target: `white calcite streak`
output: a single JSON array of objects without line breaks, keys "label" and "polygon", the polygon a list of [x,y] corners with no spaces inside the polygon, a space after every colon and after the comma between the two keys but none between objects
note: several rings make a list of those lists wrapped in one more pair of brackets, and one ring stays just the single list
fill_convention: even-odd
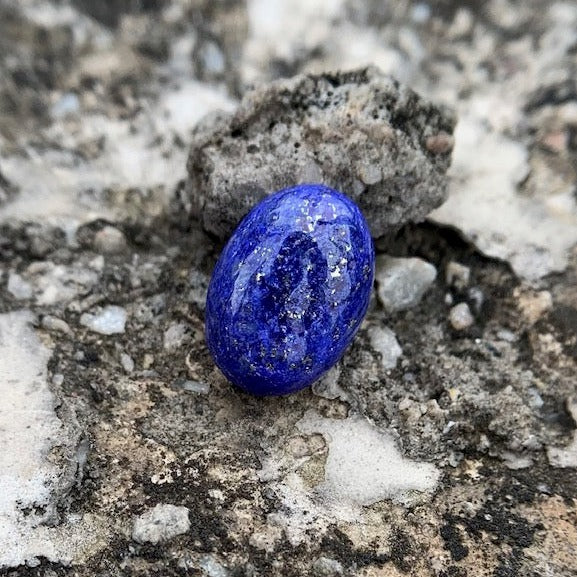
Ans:
[{"label": "white calcite streak", "polygon": [[78,439],[77,432],[70,424],[63,423],[55,412],[56,400],[49,388],[47,366],[52,351],[42,343],[32,327],[33,314],[29,311],[18,311],[0,315],[0,441],[0,569],[25,564],[36,565],[39,557],[66,564],[102,545],[102,536],[105,531],[94,516],[72,516],[60,524],[56,509],[57,503],[73,482],[77,463],[57,455],[73,454]]},{"label": "white calcite streak", "polygon": [[360,416],[353,416],[343,420],[327,419],[309,410],[297,426],[300,431],[307,434],[321,433],[328,442],[329,451],[325,467],[325,479],[316,489],[321,496],[330,503],[347,503],[354,507],[370,505],[384,499],[390,499],[401,502],[406,502],[412,492],[433,492],[439,479],[439,472],[433,464],[412,461],[403,457],[392,435],[379,429],[366,419]]}]

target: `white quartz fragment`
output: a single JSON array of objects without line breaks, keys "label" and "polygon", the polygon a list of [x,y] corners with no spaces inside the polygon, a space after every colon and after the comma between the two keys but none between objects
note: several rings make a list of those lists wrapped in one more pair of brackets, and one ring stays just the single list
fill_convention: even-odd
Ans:
[{"label": "white quartz fragment", "polygon": [[135,367],[135,364],[133,358],[129,355],[127,353],[123,352],[120,356],[120,362],[125,372],[129,374],[133,372]]},{"label": "white quartz fragment", "polygon": [[95,313],[84,313],[80,318],[80,323],[92,331],[102,334],[108,335],[124,333],[127,318],[127,314],[124,308],[115,305],[111,305],[103,308],[99,311]]}]

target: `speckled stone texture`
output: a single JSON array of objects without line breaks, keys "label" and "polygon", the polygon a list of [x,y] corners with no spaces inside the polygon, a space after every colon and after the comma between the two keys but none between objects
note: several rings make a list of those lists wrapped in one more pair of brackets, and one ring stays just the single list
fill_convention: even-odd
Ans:
[{"label": "speckled stone texture", "polygon": [[301,75],[289,80],[277,81],[248,93],[234,114],[211,116],[194,131],[188,165],[189,179],[185,201],[193,217],[200,219],[205,229],[221,238],[227,238],[241,218],[258,201],[270,192],[300,182],[322,182],[344,192],[358,203],[366,216],[374,238],[393,232],[408,221],[420,221],[446,198],[446,172],[450,163],[455,119],[451,112],[430,103],[375,68],[367,68],[333,74]]},{"label": "speckled stone texture", "polygon": [[311,384],[337,362],[353,338],[367,310],[374,277],[374,251],[368,226],[358,207],[341,193],[322,185],[306,184],[283,190],[267,198],[255,207],[241,223],[225,248],[215,268],[208,291],[206,311],[206,340],[213,357],[228,379],[243,389],[258,395],[280,395],[294,392]]},{"label": "speckled stone texture", "polygon": [[[577,398],[577,250],[565,247],[573,221],[577,160],[576,3],[565,0],[409,1],[212,0],[124,1],[0,0],[0,255],[0,325],[15,328],[14,315],[26,321],[25,338],[5,340],[0,365],[22,366],[13,380],[0,373],[0,503],[0,575],[12,577],[322,577],[577,577]],[[297,74],[359,67],[370,60],[433,102],[451,104],[459,113],[450,179],[451,212],[403,229],[375,243],[376,254],[409,260],[417,257],[435,266],[437,277],[419,302],[390,314],[375,297],[357,334],[341,360],[312,386],[287,396],[257,398],[231,385],[211,358],[204,337],[206,290],[224,242],[213,242],[187,214],[165,213],[166,201],[184,178],[192,128],[202,112],[239,104],[228,99],[244,94],[246,82],[268,82]],[[378,439],[388,439],[373,458],[382,467],[391,443],[407,465],[430,464],[440,473],[434,494],[411,491],[408,503],[396,500],[415,478],[400,474],[388,485],[368,467],[355,464]],[[98,315],[110,305],[126,310],[125,332],[105,336],[80,323],[83,314]],[[450,322],[451,309],[467,304],[474,324],[457,331]],[[109,29],[89,15],[105,5],[120,14],[106,18],[119,24]],[[285,117],[297,119],[298,99],[289,94]],[[310,106],[310,116],[333,122],[328,111]],[[144,519],[158,542],[134,531]],[[33,482],[44,470],[53,473],[51,483]],[[239,175],[253,159],[238,157]],[[263,113],[263,141],[270,137]]]}]

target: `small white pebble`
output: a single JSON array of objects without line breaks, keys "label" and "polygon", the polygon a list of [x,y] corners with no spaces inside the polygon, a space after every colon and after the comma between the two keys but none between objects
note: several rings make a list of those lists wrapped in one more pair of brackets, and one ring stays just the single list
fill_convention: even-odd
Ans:
[{"label": "small white pebble", "polygon": [[90,330],[101,334],[108,335],[124,333],[127,318],[127,314],[124,308],[113,305],[102,308],[98,313],[85,313],[80,316],[80,324],[86,327]]},{"label": "small white pebble", "polygon": [[88,262],[88,267],[92,269],[97,272],[102,272],[104,268],[105,262],[103,255],[98,255]]},{"label": "small white pebble", "polygon": [[545,494],[551,494],[552,492],[550,487],[545,483],[540,483],[537,485],[537,489],[540,493]]},{"label": "small white pebble", "polygon": [[536,387],[531,387],[528,391],[529,396],[528,400],[529,404],[532,408],[537,410],[542,408],[544,404],[544,401],[539,391]]},{"label": "small white pebble", "polygon": [[448,463],[451,467],[456,468],[464,458],[463,454],[459,452],[451,451],[449,454],[448,459]]},{"label": "small white pebble", "polygon": [[467,297],[472,306],[476,313],[480,313],[485,299],[484,295],[481,289],[477,287],[471,287],[467,292]]},{"label": "small white pebble", "polygon": [[225,497],[223,491],[219,489],[210,489],[209,488],[208,493],[212,498],[217,500],[223,502],[225,501]]},{"label": "small white pebble", "polygon": [[467,303],[460,303],[451,309],[449,314],[449,318],[451,325],[454,329],[459,331],[464,330],[472,326],[474,322],[474,319],[472,314]]},{"label": "small white pebble", "polygon": [[218,75],[223,74],[226,69],[226,60],[224,55],[217,44],[214,42],[207,42],[202,51],[200,58],[202,59],[205,69],[209,74]]},{"label": "small white pebble", "polygon": [[59,386],[63,384],[64,380],[64,375],[57,373],[58,374],[54,374],[52,378],[52,383],[57,386]]},{"label": "small white pebble", "polygon": [[190,340],[190,332],[186,324],[182,323],[172,323],[164,333],[163,342],[164,349],[167,351],[172,351],[181,347]]},{"label": "small white pebble", "polygon": [[443,429],[442,432],[443,435],[448,434],[457,424],[455,421],[449,420]]},{"label": "small white pebble", "polygon": [[135,367],[135,365],[134,361],[131,356],[126,353],[122,353],[120,356],[120,362],[123,368],[126,373],[132,373]]},{"label": "small white pebble", "polygon": [[396,258],[383,255],[378,255],[376,262],[376,269],[375,278],[377,286],[377,295],[383,306],[387,312],[396,312],[408,309],[417,305],[436,279],[436,268],[431,264],[419,258]]},{"label": "small white pebble", "polygon": [[511,451],[505,451],[500,455],[506,467],[512,470],[516,470],[525,469],[529,467],[533,464],[533,460],[530,456],[526,455],[520,455],[515,453]]},{"label": "small white pebble", "polygon": [[341,372],[341,368],[340,364],[336,364],[324,375],[312,385],[312,392],[317,396],[331,400],[339,398],[342,400],[347,400],[348,396],[347,392],[339,386],[339,380]]},{"label": "small white pebble", "polygon": [[39,566],[41,562],[40,558],[31,557],[31,558],[26,560],[26,565],[31,568],[35,568]]},{"label": "small white pebble", "polygon": [[51,112],[52,117],[59,120],[68,116],[73,115],[78,113],[80,109],[80,101],[77,95],[72,92],[66,92],[52,105]]},{"label": "small white pebble", "polygon": [[413,401],[408,397],[404,397],[399,403],[398,408],[400,411],[404,411],[409,409],[413,404]]},{"label": "small white pebble", "polygon": [[491,446],[491,443],[489,439],[486,434],[481,434],[479,438],[479,443],[478,441],[477,447],[479,451],[484,451],[488,450]]},{"label": "small white pebble", "polygon": [[507,343],[512,343],[517,341],[517,336],[511,331],[506,329],[502,329],[497,332],[496,336],[502,341],[509,342]]}]

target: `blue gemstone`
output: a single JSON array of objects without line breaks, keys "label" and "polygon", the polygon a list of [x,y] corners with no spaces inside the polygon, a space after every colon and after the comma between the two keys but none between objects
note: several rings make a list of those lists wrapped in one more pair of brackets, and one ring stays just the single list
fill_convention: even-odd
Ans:
[{"label": "blue gemstone", "polygon": [[338,361],[352,340],[367,310],[374,278],[374,250],[368,225],[355,203],[337,191],[319,184],[304,184],[282,190],[264,199],[243,219],[224,249],[217,263],[209,285],[206,309],[206,342],[216,363],[229,380],[240,388],[257,395],[281,395],[297,391],[311,384]]}]

